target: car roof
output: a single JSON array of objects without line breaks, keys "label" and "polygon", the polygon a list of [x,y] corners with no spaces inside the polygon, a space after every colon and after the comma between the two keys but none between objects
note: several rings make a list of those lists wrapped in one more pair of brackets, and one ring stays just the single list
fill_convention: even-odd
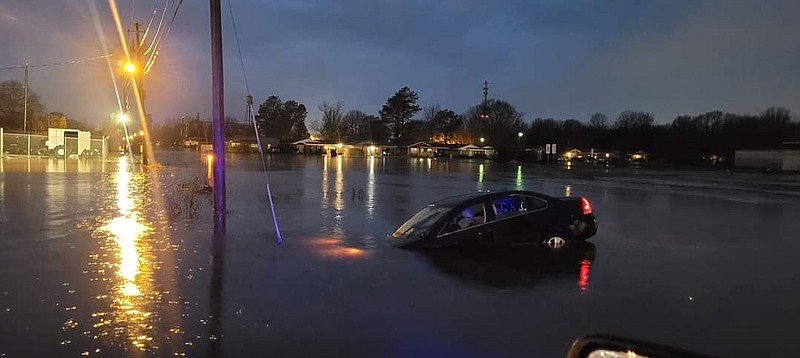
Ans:
[{"label": "car roof", "polygon": [[530,191],[510,190],[502,190],[504,191],[486,192],[478,192],[448,197],[431,203],[430,205],[437,206],[456,206],[471,201],[483,200],[512,194],[521,194],[534,196],[545,199],[550,198],[548,195]]}]

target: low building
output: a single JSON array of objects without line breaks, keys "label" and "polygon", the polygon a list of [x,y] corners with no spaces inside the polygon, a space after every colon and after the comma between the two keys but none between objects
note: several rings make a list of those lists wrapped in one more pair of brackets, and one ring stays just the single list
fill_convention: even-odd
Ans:
[{"label": "low building", "polygon": [[491,158],[495,156],[496,152],[495,148],[491,146],[487,145],[480,146],[475,144],[468,144],[462,146],[458,148],[460,157],[473,158]]},{"label": "low building", "polygon": [[626,160],[631,163],[647,163],[648,161],[649,154],[647,152],[641,151],[635,151],[637,152],[630,153],[627,155]]},{"label": "low building", "polygon": [[258,142],[255,136],[239,136],[233,136],[227,139],[226,144],[226,151],[233,153],[258,153]]},{"label": "low building", "polygon": [[779,149],[777,150],[739,150],[735,151],[734,160],[735,167],[745,168],[764,169],[788,171],[800,171],[800,150],[796,149]]},{"label": "low building", "polygon": [[407,155],[410,157],[421,157],[430,158],[435,156],[437,148],[432,145],[428,143],[423,141],[419,141],[414,143],[407,146]]}]

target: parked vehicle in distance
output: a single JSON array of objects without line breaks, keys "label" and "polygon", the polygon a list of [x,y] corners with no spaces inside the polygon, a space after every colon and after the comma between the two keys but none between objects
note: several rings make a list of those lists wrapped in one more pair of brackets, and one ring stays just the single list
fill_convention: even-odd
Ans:
[{"label": "parked vehicle in distance", "polygon": [[501,191],[476,193],[446,198],[427,205],[405,222],[396,230],[386,238],[388,243],[397,247],[429,247],[491,245],[544,244],[554,248],[561,248],[566,242],[586,240],[596,234],[598,225],[589,200],[583,197],[574,197],[558,198],[530,191]]}]

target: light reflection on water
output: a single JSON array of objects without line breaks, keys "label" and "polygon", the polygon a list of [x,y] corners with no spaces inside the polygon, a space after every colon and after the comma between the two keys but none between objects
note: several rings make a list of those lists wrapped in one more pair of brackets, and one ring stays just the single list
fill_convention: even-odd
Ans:
[{"label": "light reflection on water", "polygon": [[6,212],[6,204],[7,200],[5,198],[5,183],[4,181],[0,181],[0,223],[4,223],[8,222],[8,218]]},{"label": "light reflection on water", "polygon": [[99,242],[99,252],[89,255],[91,272],[94,276],[91,280],[100,285],[96,299],[98,304],[91,316],[91,330],[86,332],[98,342],[99,347],[116,347],[127,351],[131,349],[153,352],[163,352],[165,341],[163,325],[171,326],[170,331],[173,335],[183,330],[174,324],[175,320],[162,303],[170,293],[169,281],[157,280],[156,275],[163,265],[163,256],[170,255],[168,235],[165,230],[160,229],[163,225],[158,216],[154,217],[152,211],[158,211],[158,205],[153,204],[147,172],[132,173],[127,157],[119,157],[118,170],[114,176],[115,199],[101,208],[103,218],[92,235]]},{"label": "light reflection on water", "polygon": [[114,288],[110,295],[112,300],[110,316],[105,312],[98,312],[93,316],[99,318],[95,325],[101,336],[109,333],[117,337],[123,336],[135,347],[142,350],[148,350],[153,339],[149,319],[152,315],[149,305],[153,292],[151,286],[152,266],[151,257],[145,254],[149,249],[146,241],[142,239],[153,229],[145,224],[136,211],[136,201],[131,196],[130,186],[141,183],[132,182],[126,157],[120,157],[115,181],[116,187],[118,216],[108,220],[99,230],[112,234],[107,238],[115,244],[105,246],[107,257],[113,259],[112,267],[116,266],[117,280],[112,280]]},{"label": "light reflection on water", "polygon": [[375,164],[376,159],[373,155],[368,158],[368,171],[367,190],[366,195],[367,205],[366,203],[367,211],[367,219],[370,220],[374,218],[375,210],[375,189],[376,185]]},{"label": "light reflection on water", "polygon": [[49,173],[58,173],[75,172],[79,173],[102,172],[106,172],[106,161],[97,159],[74,158],[70,159],[59,159],[55,158],[18,156],[6,157],[0,156],[0,173],[5,172]]},{"label": "light reflection on water", "polygon": [[[344,156],[332,157],[324,155],[321,174],[321,195],[320,204],[323,222],[320,234],[324,238],[310,239],[307,244],[320,256],[331,258],[358,258],[366,255],[365,250],[353,246],[348,241],[347,237],[344,213],[346,204],[344,197],[346,193],[345,185]],[[363,200],[366,195],[367,218],[371,218],[374,213],[375,171],[375,157],[370,157],[367,164],[368,168],[367,193],[361,189],[351,188],[353,202],[357,199]],[[331,164],[335,166],[332,193],[329,173]]]}]

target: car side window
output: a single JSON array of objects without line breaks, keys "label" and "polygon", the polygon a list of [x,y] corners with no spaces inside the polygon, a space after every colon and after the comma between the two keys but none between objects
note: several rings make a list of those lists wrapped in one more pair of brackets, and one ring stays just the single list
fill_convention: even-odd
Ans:
[{"label": "car side window", "polygon": [[546,201],[535,197],[524,195],[518,195],[521,197],[525,210],[523,211],[535,211],[546,208],[549,205]]},{"label": "car side window", "polygon": [[471,205],[464,208],[458,212],[450,219],[446,223],[439,234],[441,235],[445,234],[477,225],[485,223],[486,219],[486,214],[483,203],[478,203]]},{"label": "car side window", "polygon": [[547,203],[540,199],[530,196],[515,194],[501,197],[492,201],[492,208],[497,219],[502,219],[522,214],[527,212],[539,210],[546,207]]},{"label": "car side window", "polygon": [[496,199],[492,201],[492,208],[497,219],[503,219],[509,217],[518,215],[525,212],[526,207],[523,198],[517,195],[508,195]]}]

